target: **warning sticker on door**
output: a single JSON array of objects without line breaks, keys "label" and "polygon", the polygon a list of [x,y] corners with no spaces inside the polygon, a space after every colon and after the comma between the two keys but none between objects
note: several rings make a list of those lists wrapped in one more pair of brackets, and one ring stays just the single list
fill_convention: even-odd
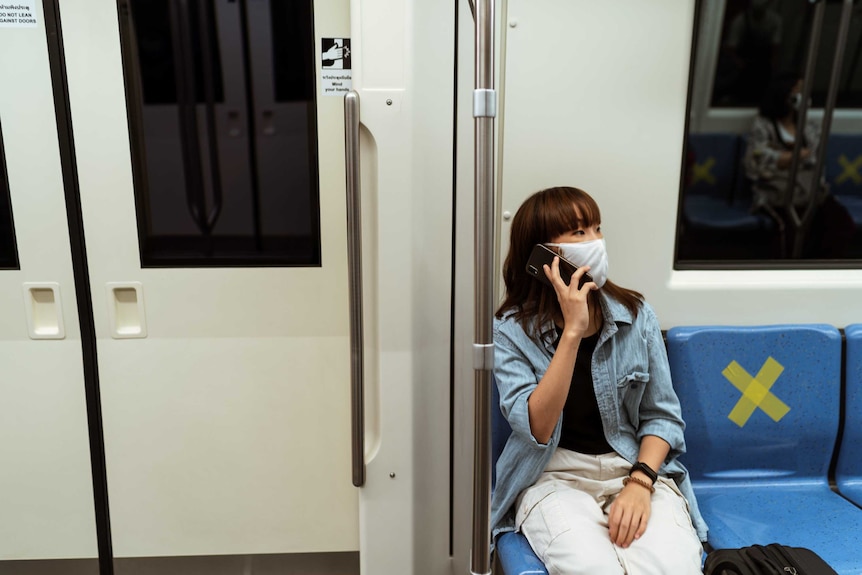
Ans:
[{"label": "warning sticker on door", "polygon": [[322,38],[321,43],[322,64],[321,71],[321,95],[326,96],[342,96],[352,89],[351,52],[349,38]]},{"label": "warning sticker on door", "polygon": [[28,0],[4,1],[0,0],[0,28],[23,28],[36,27],[38,23],[36,17],[36,4],[37,0]]}]

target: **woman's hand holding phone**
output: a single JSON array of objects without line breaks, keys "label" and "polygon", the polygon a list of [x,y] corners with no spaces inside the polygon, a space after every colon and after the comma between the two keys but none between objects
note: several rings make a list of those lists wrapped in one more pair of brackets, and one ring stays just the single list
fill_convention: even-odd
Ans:
[{"label": "woman's hand holding phone", "polygon": [[597,285],[589,280],[579,287],[582,276],[588,272],[590,266],[581,266],[576,269],[568,286],[562,279],[559,268],[560,258],[556,256],[549,267],[546,263],[543,267],[544,272],[550,281],[556,293],[563,317],[564,325],[564,331],[576,336],[582,338],[589,328],[590,316],[587,300],[590,291],[598,289]]}]

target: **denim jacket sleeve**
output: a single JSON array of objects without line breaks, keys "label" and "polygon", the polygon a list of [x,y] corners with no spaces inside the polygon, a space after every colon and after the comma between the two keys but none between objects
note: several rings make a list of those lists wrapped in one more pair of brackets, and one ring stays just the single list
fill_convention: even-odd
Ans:
[{"label": "denim jacket sleeve", "polygon": [[543,450],[558,443],[559,438],[560,420],[547,444],[539,443],[532,434],[529,418],[528,399],[546,371],[551,359],[550,354],[528,337],[519,323],[511,315],[500,320],[495,320],[494,331],[495,355],[495,376],[500,394],[501,410],[513,431],[535,449]]},{"label": "denim jacket sleeve", "polygon": [[668,460],[674,459],[685,452],[684,434],[685,424],[682,418],[680,403],[673,387],[668,359],[658,320],[649,304],[644,304],[642,311],[649,364],[650,380],[641,402],[639,414],[640,424],[637,430],[638,443],[647,435],[655,435],[665,440],[670,446]]}]

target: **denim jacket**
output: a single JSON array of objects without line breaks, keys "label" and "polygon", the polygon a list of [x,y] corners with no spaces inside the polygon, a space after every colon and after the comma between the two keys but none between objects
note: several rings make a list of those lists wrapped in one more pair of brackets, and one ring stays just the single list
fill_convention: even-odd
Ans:
[{"label": "denim jacket", "polygon": [[[621,303],[598,291],[604,322],[592,359],[592,375],[606,440],[616,453],[632,463],[637,461],[641,439],[646,435],[655,435],[667,441],[671,449],[659,473],[675,480],[689,504],[690,515],[699,538],[706,542],[707,527],[699,511],[687,470],[676,460],[685,450],[680,404],[673,388],[666,351],[658,321],[651,307],[644,302],[636,318]],[[496,481],[491,508],[492,542],[502,532],[514,530],[514,504],[521,491],[535,483],[549,461],[560,439],[562,414],[547,445],[539,443],[531,433],[527,403],[529,397],[545,373],[553,356],[556,333],[552,322],[541,327],[539,340],[532,339],[514,318],[512,312],[506,312],[503,317],[494,321],[495,377],[500,394],[500,408],[513,430],[496,464]]]}]

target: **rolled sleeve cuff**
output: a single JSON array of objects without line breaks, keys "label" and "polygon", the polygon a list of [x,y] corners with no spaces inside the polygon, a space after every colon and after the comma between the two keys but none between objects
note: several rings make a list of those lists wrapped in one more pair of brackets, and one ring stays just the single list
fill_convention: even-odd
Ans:
[{"label": "rolled sleeve cuff", "polygon": [[644,437],[649,435],[656,436],[667,442],[670,446],[670,451],[667,459],[672,459],[684,452],[684,441],[683,432],[675,422],[658,419],[642,422],[637,434],[638,442],[642,441]]},{"label": "rolled sleeve cuff", "polygon": [[514,432],[522,437],[529,439],[529,442],[532,447],[539,450],[544,450],[555,445],[559,439],[560,427],[561,421],[558,421],[549,441],[545,443],[538,442],[532,433],[529,421],[528,400],[529,395],[524,393],[524,396],[517,399],[513,405],[509,417],[509,422]]}]

